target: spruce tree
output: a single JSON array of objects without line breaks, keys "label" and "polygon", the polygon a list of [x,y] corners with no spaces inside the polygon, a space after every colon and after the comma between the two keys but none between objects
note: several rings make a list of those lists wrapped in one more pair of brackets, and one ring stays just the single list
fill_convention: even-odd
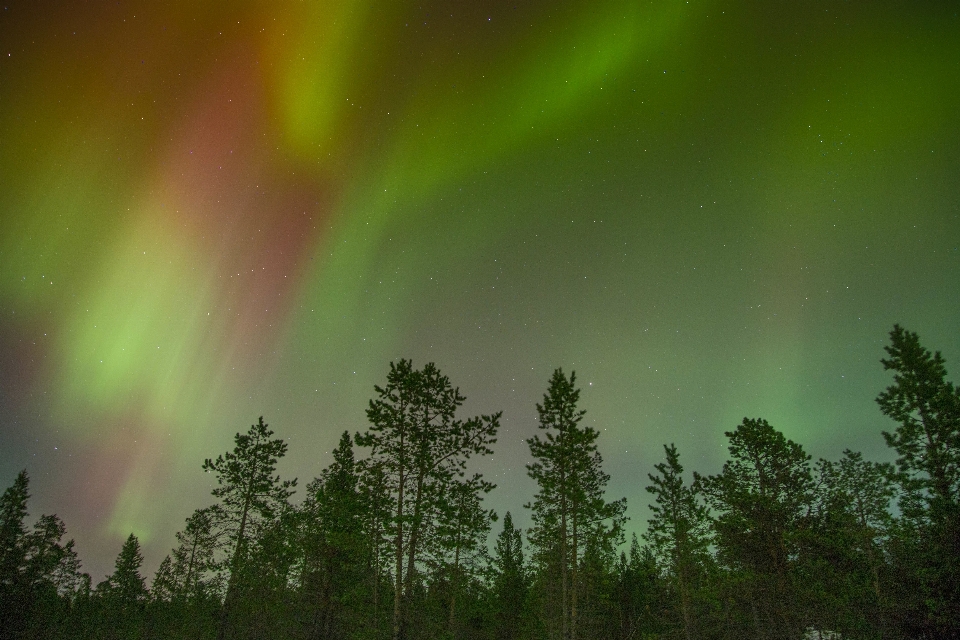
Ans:
[{"label": "spruce tree", "polygon": [[24,581],[27,547],[26,541],[27,531],[24,521],[27,514],[28,491],[29,479],[27,472],[23,470],[18,475],[11,486],[5,490],[0,500],[0,639],[12,638],[21,632],[27,617],[30,595],[25,588]]},{"label": "spruce tree", "polygon": [[495,542],[493,562],[494,575],[492,587],[495,614],[494,623],[494,632],[496,640],[514,640],[520,637],[526,608],[528,584],[522,546],[522,531],[514,526],[511,513],[508,511],[504,516],[502,529]]},{"label": "spruce tree", "polygon": [[559,367],[553,374],[542,404],[537,404],[539,427],[544,433],[542,438],[537,434],[528,441],[535,462],[527,465],[528,475],[538,483],[538,490],[532,503],[525,506],[531,509],[534,523],[530,538],[532,544],[540,549],[541,564],[555,564],[560,579],[559,626],[562,639],[576,640],[580,583],[578,575],[585,539],[591,537],[615,539],[620,536],[624,519],[625,499],[606,503],[604,492],[610,477],[602,471],[602,459],[595,444],[600,434],[592,427],[580,425],[586,411],[578,409],[579,393],[574,372],[567,378]]},{"label": "spruce tree", "polygon": [[706,565],[709,528],[709,510],[703,505],[694,488],[683,482],[683,470],[676,447],[672,444],[664,447],[667,461],[656,464],[657,475],[647,474],[652,484],[645,489],[655,497],[655,503],[649,506],[652,513],[644,539],[648,541],[674,587],[680,610],[684,637],[688,640],[698,637],[694,608],[694,593],[701,573]]},{"label": "spruce tree", "polygon": [[23,562],[25,553],[24,543],[27,531],[24,521],[27,515],[27,510],[29,477],[25,469],[19,473],[11,486],[5,490],[0,500],[0,587],[15,584]]},{"label": "spruce tree", "polygon": [[116,560],[114,572],[108,576],[97,586],[96,599],[99,609],[97,624],[100,628],[100,635],[110,639],[140,638],[144,635],[145,609],[149,595],[144,579],[140,573],[143,558],[137,537],[131,533],[125,541]]},{"label": "spruce tree", "polygon": [[117,558],[114,572],[97,587],[111,603],[120,608],[134,608],[140,606],[147,600],[148,594],[144,578],[139,574],[143,559],[138,539],[132,532],[125,541]]}]

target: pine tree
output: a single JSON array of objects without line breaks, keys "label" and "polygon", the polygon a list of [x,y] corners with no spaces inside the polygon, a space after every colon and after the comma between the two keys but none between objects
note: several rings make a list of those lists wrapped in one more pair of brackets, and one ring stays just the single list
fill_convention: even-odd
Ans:
[{"label": "pine tree", "polygon": [[706,478],[697,476],[710,505],[718,515],[715,523],[716,541],[719,557],[743,587],[736,590],[745,597],[743,616],[752,621],[752,635],[758,638],[778,638],[799,636],[804,624],[798,619],[794,583],[798,536],[805,525],[813,497],[813,482],[808,456],[799,444],[787,439],[764,420],[745,419],[734,432],[727,432],[731,457],[724,465],[720,474]]},{"label": "pine tree", "polygon": [[221,585],[220,577],[216,573],[216,553],[221,543],[214,526],[214,516],[216,512],[208,509],[198,509],[187,519],[185,529],[175,535],[179,545],[173,552],[175,572],[179,579],[177,590],[179,596],[188,600],[206,597],[215,594]]},{"label": "pine tree", "polygon": [[16,584],[25,555],[24,542],[27,532],[24,522],[27,515],[27,510],[29,477],[25,469],[18,474],[12,485],[4,491],[3,495],[0,499],[0,587]]},{"label": "pine tree", "polygon": [[[353,443],[349,433],[344,432],[333,455],[334,461],[319,477],[307,486],[307,497],[300,509],[304,530],[302,543],[304,555],[302,574],[303,593],[311,603],[309,638],[325,638],[340,633],[339,629],[351,626],[359,621],[358,604],[367,585],[364,582],[365,541],[363,533],[363,506],[359,489],[359,476],[353,450]],[[348,610],[347,603],[353,603],[353,610]]]},{"label": "pine tree", "polygon": [[221,455],[215,460],[206,459],[202,469],[216,474],[218,486],[211,493],[221,501],[212,512],[221,532],[227,554],[226,566],[229,574],[218,633],[218,640],[222,640],[226,637],[238,594],[240,576],[250,556],[252,544],[260,532],[288,506],[287,500],[292,494],[297,480],[283,481],[274,474],[278,460],[286,454],[287,446],[282,439],[272,439],[272,432],[261,416],[257,424],[253,425],[246,434],[236,434],[234,450]]},{"label": "pine tree", "polygon": [[617,586],[620,639],[631,640],[635,638],[652,638],[664,636],[667,630],[662,613],[667,605],[667,595],[654,554],[649,545],[640,546],[635,533],[631,540],[629,555],[622,553],[617,568],[618,577]]},{"label": "pine tree", "polygon": [[496,640],[514,640],[520,637],[527,603],[528,579],[524,563],[522,544],[522,531],[514,527],[511,513],[507,512],[504,517],[502,529],[496,540],[493,562],[494,575],[493,582],[493,601],[495,612],[494,632]]},{"label": "pine tree", "polygon": [[555,563],[560,579],[560,632],[563,639],[577,640],[577,607],[580,588],[578,573],[584,540],[590,537],[614,539],[621,535],[625,499],[607,503],[603,492],[610,477],[602,471],[602,459],[595,444],[600,434],[591,427],[579,426],[586,412],[578,409],[579,392],[575,384],[575,372],[568,379],[559,368],[553,374],[542,404],[537,404],[540,429],[544,430],[544,439],[536,435],[528,441],[535,462],[527,466],[529,476],[537,482],[538,490],[533,502],[526,506],[532,510],[534,524],[530,538],[532,544],[540,550],[542,562]]},{"label": "pine tree", "polygon": [[215,633],[217,616],[224,585],[223,573],[216,557],[220,544],[218,532],[214,526],[213,509],[197,509],[186,521],[185,529],[176,533],[177,547],[161,562],[151,586],[151,608],[154,626],[172,637],[209,637]]},{"label": "pine tree", "polygon": [[694,488],[685,484],[682,477],[683,471],[676,447],[672,444],[664,447],[667,461],[655,465],[658,475],[648,474],[652,484],[645,489],[655,497],[655,504],[649,506],[652,513],[644,539],[648,541],[674,587],[680,607],[684,637],[688,640],[698,637],[693,598],[699,576],[706,563],[709,528],[709,511],[701,502]]},{"label": "pine tree", "polygon": [[496,518],[496,514],[483,508],[482,503],[483,495],[490,492],[496,486],[482,479],[482,474],[476,474],[468,480],[450,482],[443,494],[437,497],[438,516],[433,533],[435,566],[448,591],[447,628],[451,637],[457,637],[458,615],[457,604],[462,592],[468,585],[481,579],[481,573],[486,566],[480,561],[486,558],[486,543],[491,524]]},{"label": "pine tree", "polygon": [[252,639],[289,637],[296,629],[292,619],[295,608],[293,589],[296,574],[294,569],[300,554],[298,547],[298,516],[292,508],[283,508],[279,515],[267,522],[251,545],[250,552],[244,568],[243,598],[238,598],[231,631],[235,637]]},{"label": "pine tree", "polygon": [[499,426],[500,413],[459,420],[454,415],[465,399],[432,362],[416,371],[409,360],[391,363],[386,387],[374,387],[378,398],[371,400],[367,413],[371,426],[367,432],[357,435],[357,444],[371,449],[372,464],[383,472],[392,504],[388,527],[393,540],[394,584],[393,639],[405,637],[407,608],[415,587],[417,567],[423,553],[423,539],[429,514],[438,512],[430,498],[442,495],[455,477],[462,475],[468,459],[475,455],[489,455]]},{"label": "pine tree", "polygon": [[910,557],[903,557],[903,568],[913,567],[917,577],[916,602],[918,626],[913,632],[943,637],[960,636],[960,533],[960,390],[946,379],[945,361],[939,352],[932,353],[921,345],[918,335],[896,325],[890,334],[891,344],[885,348],[889,357],[882,360],[883,368],[894,371],[894,383],[878,396],[877,401],[883,413],[899,423],[894,432],[882,432],[888,445],[898,453],[897,466],[904,493],[899,506],[906,521],[899,526],[917,541],[901,539],[898,547]]},{"label": "pine tree", "polygon": [[886,574],[886,552],[892,521],[889,508],[895,493],[892,465],[864,461],[861,454],[847,450],[838,462],[820,460],[817,466],[817,491],[811,527],[800,539],[799,567],[801,574],[798,582],[807,610],[806,621],[815,628],[832,630],[846,637],[883,636],[887,629],[885,606],[892,593]]},{"label": "pine tree", "polygon": [[56,515],[42,515],[29,531],[26,526],[29,477],[24,469],[0,498],[0,638],[13,638],[24,634],[49,635],[64,604],[73,598],[81,583],[80,564],[72,541],[61,542],[67,528]]},{"label": "pine tree", "polygon": [[381,605],[384,594],[389,593],[390,584],[387,566],[393,542],[387,537],[393,502],[389,492],[389,485],[387,476],[383,469],[382,461],[363,459],[357,462],[358,478],[358,491],[361,507],[362,519],[361,526],[363,538],[363,558],[365,569],[365,580],[369,595],[369,607],[364,622],[367,629],[378,635],[381,627],[383,610]]},{"label": "pine tree", "polygon": [[11,486],[5,490],[0,500],[0,639],[12,638],[19,634],[26,621],[30,594],[24,590],[23,576],[26,562],[26,542],[27,530],[24,522],[27,512],[29,476],[24,469],[18,475]]}]

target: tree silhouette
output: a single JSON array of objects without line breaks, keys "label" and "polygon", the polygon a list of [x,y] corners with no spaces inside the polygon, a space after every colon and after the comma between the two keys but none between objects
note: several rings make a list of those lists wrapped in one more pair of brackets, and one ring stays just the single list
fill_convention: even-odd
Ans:
[{"label": "tree silhouette", "polygon": [[494,575],[492,587],[494,608],[496,612],[494,633],[497,640],[514,640],[520,637],[526,608],[528,584],[523,554],[521,529],[514,527],[511,514],[508,510],[504,517],[502,529],[496,540],[493,561]]},{"label": "tree silhouette", "polygon": [[479,580],[483,568],[481,561],[486,559],[486,543],[491,524],[496,518],[496,514],[483,508],[482,503],[483,496],[491,491],[496,486],[484,480],[481,474],[476,474],[471,478],[450,483],[445,493],[437,497],[438,514],[434,529],[435,564],[442,580],[446,582],[448,593],[448,634],[457,637],[457,611],[458,598],[468,583]]},{"label": "tree silhouette", "polygon": [[[406,359],[395,363],[367,409],[370,428],[353,439],[344,432],[329,464],[309,486],[305,500],[295,508],[288,503],[295,481],[281,482],[275,467],[288,448],[261,420],[245,434],[236,434],[234,449],[203,465],[217,476],[216,504],[193,512],[147,591],[141,572],[143,557],[134,534],[123,543],[114,572],[93,591],[59,517],[44,514],[28,527],[29,477],[22,471],[0,498],[0,639],[280,638],[321,639],[425,638],[519,640],[786,638],[840,637],[877,639],[960,638],[960,393],[947,379],[944,358],[923,348],[917,336],[895,325],[883,364],[895,380],[876,400],[897,427],[883,436],[897,455],[896,465],[872,462],[849,449],[837,460],[819,460],[813,469],[805,450],[761,419],[746,419],[729,433],[729,457],[719,474],[686,481],[676,446],[664,446],[665,458],[649,473],[650,515],[642,545],[634,535],[628,552],[618,553],[624,519],[624,500],[608,501],[597,430],[585,425],[575,375],[554,371],[538,410],[539,432],[528,440],[533,460],[526,470],[538,485],[530,503],[529,562],[525,562],[522,535],[508,511],[490,556],[486,544],[494,514],[481,506],[492,485],[467,466],[473,456],[491,453],[501,414],[457,419],[464,398],[431,363],[418,370]],[[354,444],[370,449],[367,457],[355,457]]]},{"label": "tree silhouette", "polygon": [[26,541],[27,531],[24,521],[27,515],[27,510],[29,477],[25,469],[18,474],[11,486],[5,490],[0,500],[0,638],[12,638],[21,632],[26,620],[31,596],[25,589],[24,576],[26,561]]},{"label": "tree silhouette", "polygon": [[894,371],[894,383],[878,396],[877,401],[883,413],[899,424],[893,432],[882,432],[888,445],[898,453],[897,466],[904,493],[900,505],[907,529],[898,546],[902,566],[922,568],[915,575],[922,576],[915,585],[918,632],[940,637],[960,637],[960,529],[960,390],[946,380],[945,361],[939,352],[931,353],[920,344],[918,335],[896,325],[890,334],[891,342],[885,349],[889,357],[881,361],[885,369]]},{"label": "tree silhouette", "polygon": [[809,458],[800,445],[787,439],[764,420],[745,418],[734,432],[725,432],[730,441],[730,457],[719,475],[699,479],[710,505],[718,514],[715,527],[719,558],[734,574],[746,599],[745,617],[752,621],[752,634],[758,638],[794,637],[802,632],[803,626],[796,616],[793,572],[797,553],[797,534],[804,525],[813,497],[813,481],[808,462]]},{"label": "tree silhouette", "polygon": [[251,426],[246,434],[236,434],[234,450],[221,455],[215,460],[207,459],[203,465],[204,471],[216,473],[218,486],[211,493],[221,500],[212,513],[224,539],[229,574],[217,640],[222,640],[226,637],[231,614],[236,602],[240,576],[250,555],[252,539],[287,506],[287,500],[292,494],[297,480],[285,481],[274,475],[277,462],[286,454],[287,444],[281,439],[271,439],[273,433],[261,416],[257,424]]},{"label": "tree silhouette", "polygon": [[544,553],[543,557],[556,563],[561,585],[559,622],[562,638],[576,640],[577,632],[578,575],[583,540],[591,536],[613,539],[620,535],[625,507],[625,499],[606,503],[603,492],[610,477],[602,471],[602,459],[595,444],[599,434],[593,427],[579,425],[586,412],[578,409],[579,392],[575,384],[575,372],[568,379],[559,368],[553,373],[542,404],[537,404],[540,429],[544,431],[544,438],[536,435],[528,441],[535,462],[527,466],[529,476],[537,482],[538,490],[532,503],[526,506],[532,510],[534,524],[530,542]]},{"label": "tree silhouette", "polygon": [[860,453],[846,450],[839,461],[820,460],[817,466],[817,490],[810,527],[800,539],[801,546],[799,584],[807,621],[816,628],[833,630],[847,637],[882,636],[888,629],[885,610],[891,591],[885,560],[893,523],[889,507],[895,492],[892,465],[865,461]]},{"label": "tree silhouette", "polygon": [[49,635],[56,622],[63,599],[71,600],[83,581],[73,540],[61,543],[67,528],[56,515],[42,515],[29,531],[25,524],[29,494],[29,476],[25,470],[19,473],[14,482],[0,497],[0,638],[13,638],[31,634]]},{"label": "tree silhouette", "polygon": [[333,455],[334,461],[321,476],[307,485],[307,496],[300,510],[304,528],[303,537],[304,565],[302,573],[304,595],[312,603],[308,638],[326,638],[338,635],[341,627],[348,626],[346,618],[351,613],[355,614],[352,623],[358,623],[359,611],[347,611],[347,602],[357,602],[366,586],[364,582],[365,540],[363,533],[363,506],[359,489],[359,477],[350,434],[344,431]]},{"label": "tree silhouette", "polygon": [[144,579],[139,572],[143,559],[138,539],[132,532],[125,541],[117,558],[114,572],[109,576],[98,587],[98,591],[102,591],[107,599],[121,608],[134,607],[140,606],[147,600],[148,594]]},{"label": "tree silhouette", "polygon": [[370,456],[377,468],[381,469],[387,482],[385,489],[391,497],[390,532],[393,538],[394,586],[393,636],[395,640],[404,637],[408,602],[414,590],[417,565],[423,551],[421,538],[424,532],[426,515],[438,511],[430,500],[443,494],[454,478],[462,474],[467,461],[472,455],[489,455],[499,426],[500,413],[463,420],[455,418],[455,412],[465,399],[432,362],[416,371],[409,360],[391,363],[385,387],[374,387],[378,398],[371,400],[367,413],[371,426],[367,432],[357,435],[357,444],[371,449]]},{"label": "tree silhouette", "polygon": [[644,537],[650,544],[660,563],[664,567],[679,598],[684,636],[688,640],[697,637],[693,598],[699,575],[705,568],[708,556],[707,548],[709,543],[709,520],[708,509],[702,503],[693,487],[686,485],[682,476],[683,470],[676,447],[672,444],[664,446],[666,461],[655,465],[658,475],[648,474],[652,484],[645,489],[655,497],[655,504],[649,506],[652,514]]},{"label": "tree silhouette", "polygon": [[108,638],[137,638],[143,635],[145,607],[149,596],[144,579],[140,572],[143,558],[137,537],[131,533],[124,543],[116,560],[114,572],[98,585],[96,593],[102,613],[99,620],[100,631]]}]

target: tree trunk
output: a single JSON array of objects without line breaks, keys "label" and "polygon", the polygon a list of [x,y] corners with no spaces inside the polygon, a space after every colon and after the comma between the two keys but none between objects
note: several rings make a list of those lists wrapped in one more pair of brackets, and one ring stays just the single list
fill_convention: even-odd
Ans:
[{"label": "tree trunk", "polygon": [[379,520],[370,528],[373,532],[372,541],[372,574],[373,578],[372,593],[373,617],[372,626],[376,626],[377,621],[379,617],[379,581],[380,573],[379,536]]},{"label": "tree trunk", "polygon": [[570,634],[571,640],[577,640],[577,612],[578,590],[578,538],[577,515],[575,511],[572,515],[572,548],[571,581]]},{"label": "tree trunk", "polygon": [[459,531],[458,533],[458,540],[455,549],[455,554],[453,570],[450,583],[451,592],[448,625],[449,632],[451,637],[455,637],[454,629],[455,623],[455,610],[459,571],[459,556],[460,548]]},{"label": "tree trunk", "polygon": [[422,495],[424,480],[424,473],[422,469],[418,475],[413,514],[409,535],[407,558],[407,573],[405,579],[405,586],[402,591],[402,603],[399,620],[401,637],[405,637],[409,599],[412,593],[413,589],[416,568],[415,564],[420,520],[422,516],[421,511]]},{"label": "tree trunk", "polygon": [[230,615],[234,605],[236,585],[236,576],[239,566],[239,558],[246,545],[245,534],[250,505],[252,501],[252,485],[254,474],[251,474],[246,493],[237,537],[237,543],[230,564],[230,575],[225,596],[218,627],[217,640],[225,640]]},{"label": "tree trunk", "polygon": [[561,593],[561,638],[564,640],[569,640],[568,625],[568,604],[567,563],[568,559],[567,546],[567,524],[566,501],[565,492],[561,496],[560,550]]},{"label": "tree trunk", "polygon": [[684,623],[685,640],[693,640],[693,624],[690,599],[685,577],[680,577],[680,584],[681,606]]},{"label": "tree trunk", "polygon": [[198,544],[195,537],[191,549],[190,559],[188,565],[187,573],[184,580],[183,594],[185,599],[190,594],[190,581],[192,576],[195,558],[195,554],[197,545]]},{"label": "tree trunk", "polygon": [[403,514],[404,484],[405,480],[402,467],[399,474],[397,510],[397,530],[395,538],[395,570],[393,616],[393,640],[401,640],[401,615],[402,609],[401,605],[403,586]]}]

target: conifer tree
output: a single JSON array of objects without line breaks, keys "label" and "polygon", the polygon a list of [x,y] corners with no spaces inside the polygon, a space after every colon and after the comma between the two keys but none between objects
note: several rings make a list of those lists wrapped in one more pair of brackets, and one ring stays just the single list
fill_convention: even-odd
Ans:
[{"label": "conifer tree", "polygon": [[393,501],[388,489],[389,483],[381,461],[366,459],[357,461],[358,479],[358,493],[362,511],[363,555],[369,598],[369,607],[365,622],[367,629],[380,630],[383,610],[381,604],[384,594],[389,593],[388,564],[391,550],[391,541],[388,537],[388,528],[392,510]]},{"label": "conifer tree", "polygon": [[219,534],[214,526],[213,509],[197,509],[187,520],[184,529],[176,533],[177,546],[162,561],[151,586],[151,609],[154,627],[173,637],[210,637],[216,632],[217,613],[220,609],[224,583],[224,574],[216,556],[220,546]]},{"label": "conifer tree", "polygon": [[503,527],[496,540],[493,561],[494,575],[492,588],[495,613],[494,632],[496,640],[514,640],[520,637],[526,608],[528,584],[522,546],[522,531],[514,526],[510,511],[504,515]]},{"label": "conifer tree", "polygon": [[226,556],[226,565],[229,573],[217,639],[222,640],[226,637],[232,611],[237,601],[240,575],[249,559],[253,542],[258,534],[285,509],[297,480],[285,481],[274,475],[277,462],[287,452],[287,444],[281,439],[272,439],[273,434],[261,416],[257,424],[251,426],[246,434],[236,434],[234,450],[221,455],[215,460],[207,459],[203,465],[204,471],[216,473],[218,486],[211,493],[221,501],[212,512],[222,537]]},{"label": "conifer tree", "polygon": [[19,633],[25,623],[29,594],[24,590],[23,575],[25,571],[27,530],[24,522],[27,512],[29,476],[24,469],[18,475],[11,486],[5,490],[0,500],[0,639],[12,638]]},{"label": "conifer tree", "polygon": [[708,509],[701,502],[694,488],[685,484],[682,476],[683,470],[676,447],[672,444],[664,446],[666,461],[655,465],[658,475],[648,474],[652,484],[645,489],[655,497],[655,504],[649,506],[652,513],[644,539],[648,541],[674,587],[680,607],[684,637],[688,640],[698,637],[694,610],[693,595],[699,575],[704,568],[707,558],[709,519]]},{"label": "conifer tree", "polygon": [[914,567],[916,579],[915,600],[917,626],[914,633],[945,637],[960,636],[960,529],[960,390],[947,380],[945,361],[940,352],[932,353],[921,345],[918,335],[895,325],[890,334],[891,342],[885,349],[889,357],[881,361],[885,369],[894,371],[894,383],[878,396],[877,401],[883,413],[899,424],[893,432],[882,432],[887,444],[897,452],[899,479],[905,492],[899,504],[905,521],[899,525],[906,535],[898,540],[902,567]]},{"label": "conifer tree", "polygon": [[17,637],[25,633],[48,635],[62,599],[71,600],[81,583],[80,564],[72,541],[61,542],[67,528],[56,515],[42,515],[29,531],[26,526],[29,478],[24,469],[0,498],[0,638]]},{"label": "conifer tree", "polygon": [[534,524],[531,534],[531,543],[545,553],[543,559],[553,555],[560,577],[560,632],[563,640],[577,640],[578,599],[580,587],[578,572],[585,539],[592,537],[614,539],[620,536],[624,519],[625,499],[606,503],[604,492],[609,476],[602,471],[602,459],[595,444],[600,434],[590,426],[579,426],[586,412],[578,409],[579,391],[575,384],[575,372],[568,379],[559,368],[553,373],[542,404],[537,404],[540,427],[544,432],[544,438],[536,435],[528,441],[535,462],[527,466],[529,476],[537,482],[538,489],[533,502],[526,506],[532,510]]},{"label": "conifer tree", "polygon": [[636,638],[659,637],[665,634],[666,629],[662,613],[667,605],[667,597],[655,556],[648,544],[641,547],[635,534],[633,534],[628,555],[622,552],[617,568],[617,588],[620,637],[624,640]]},{"label": "conifer tree", "polygon": [[96,596],[100,611],[97,621],[101,634],[107,638],[138,638],[143,635],[145,607],[149,596],[144,579],[140,573],[143,558],[137,537],[131,533],[125,541],[116,560],[114,572],[97,586]]},{"label": "conifer tree", "polygon": [[138,539],[132,532],[125,541],[117,558],[114,572],[97,587],[111,603],[121,608],[134,607],[141,605],[147,600],[148,594],[144,578],[139,574],[143,559]]},{"label": "conifer tree", "polygon": [[443,494],[454,478],[462,475],[468,459],[475,455],[489,455],[499,426],[500,413],[461,420],[455,417],[456,410],[466,400],[432,362],[416,371],[409,360],[391,363],[386,387],[374,387],[378,398],[371,400],[367,413],[371,426],[367,432],[357,435],[357,444],[371,449],[372,463],[382,471],[387,482],[386,490],[391,499],[391,511],[388,526],[393,542],[393,561],[394,601],[392,637],[397,640],[405,636],[407,606],[415,588],[418,564],[423,554],[423,537],[429,522],[427,518],[438,510],[432,500]]},{"label": "conifer tree", "polygon": [[191,601],[216,595],[221,585],[216,558],[216,553],[220,546],[219,535],[214,526],[215,509],[198,509],[188,518],[184,529],[176,533],[176,539],[179,544],[163,562],[157,573],[152,590],[154,599]]},{"label": "conifer tree", "polygon": [[794,581],[799,532],[807,525],[806,518],[813,500],[813,482],[808,456],[799,444],[787,439],[764,420],[745,418],[735,431],[725,433],[730,441],[730,458],[724,465],[720,474],[704,478],[697,476],[710,505],[717,514],[715,529],[719,557],[743,588],[743,617],[751,621],[752,635],[758,638],[778,638],[799,636],[804,626],[796,615]]},{"label": "conifer tree", "polygon": [[347,625],[347,616],[360,611],[347,611],[346,603],[350,602],[356,605],[365,586],[363,576],[365,541],[363,533],[363,506],[359,489],[359,478],[350,435],[344,431],[333,455],[334,461],[321,475],[307,486],[307,496],[300,510],[304,528],[302,543],[305,556],[302,574],[303,592],[312,603],[312,609],[309,638],[325,638],[339,633],[338,629]]},{"label": "conifer tree", "polygon": [[24,543],[27,531],[24,521],[27,515],[27,510],[29,477],[25,469],[19,473],[11,486],[5,490],[0,500],[0,586],[11,585],[15,583],[24,559],[25,552]]},{"label": "conifer tree", "polygon": [[496,486],[482,479],[482,474],[476,474],[469,479],[451,482],[443,495],[437,496],[438,516],[434,529],[435,564],[441,577],[446,583],[448,594],[447,626],[449,635],[456,637],[458,621],[458,599],[465,588],[472,582],[478,581],[484,566],[481,560],[486,559],[486,543],[491,524],[496,518],[496,513],[483,509],[482,502],[483,495],[489,492]]},{"label": "conifer tree", "polygon": [[807,623],[815,628],[832,630],[846,637],[882,636],[888,632],[886,608],[892,592],[886,574],[886,558],[892,519],[889,508],[895,493],[892,465],[865,461],[860,453],[846,450],[839,461],[820,460],[817,466],[817,491],[810,529],[801,538],[799,584]]}]

